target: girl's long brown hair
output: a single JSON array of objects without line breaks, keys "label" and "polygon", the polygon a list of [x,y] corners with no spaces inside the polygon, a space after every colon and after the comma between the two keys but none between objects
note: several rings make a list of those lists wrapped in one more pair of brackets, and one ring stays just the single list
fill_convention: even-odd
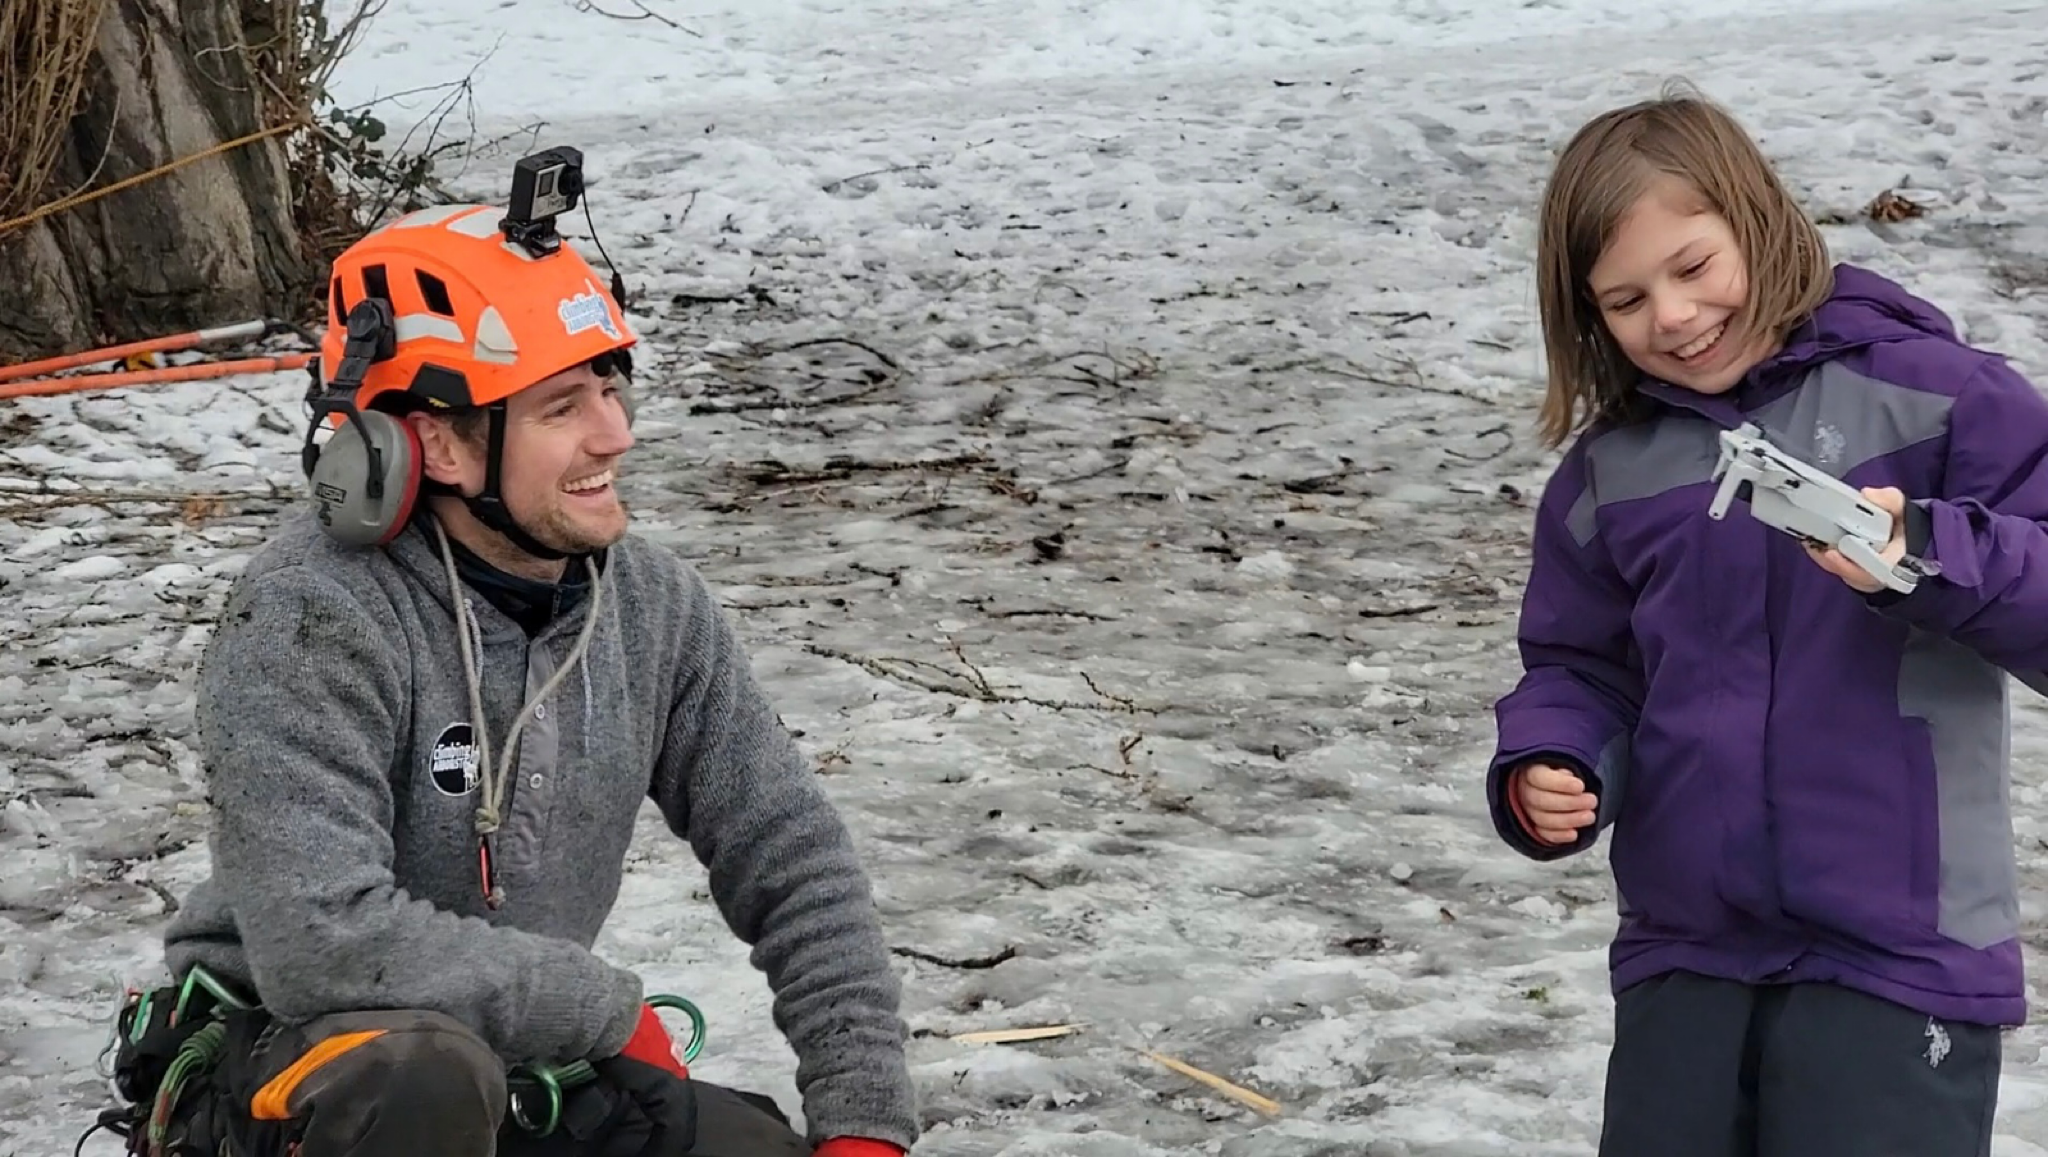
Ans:
[{"label": "girl's long brown hair", "polygon": [[1782,336],[1810,314],[1832,293],[1832,265],[1826,244],[1813,222],[1790,196],[1757,145],[1729,113],[1683,84],[1669,86],[1661,97],[1602,113],[1581,127],[1562,150],[1542,199],[1537,256],[1538,292],[1549,379],[1539,427],[1547,445],[1561,445],[1586,421],[1603,418],[1624,422],[1637,413],[1639,372],[1614,342],[1587,284],[1590,272],[1619,225],[1655,177],[1666,174],[1688,183],[1707,207],[1728,221],[1748,268],[1749,298],[1729,334],[1747,343],[1760,333]]}]

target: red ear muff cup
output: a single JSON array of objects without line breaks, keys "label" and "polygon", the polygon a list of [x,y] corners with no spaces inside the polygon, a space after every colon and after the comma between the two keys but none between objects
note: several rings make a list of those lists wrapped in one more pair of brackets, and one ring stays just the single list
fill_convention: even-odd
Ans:
[{"label": "red ear muff cup", "polygon": [[[418,434],[410,424],[399,421],[398,425],[403,434],[402,466],[403,480],[400,490],[401,500],[389,528],[378,542],[380,546],[394,540],[407,526],[417,505],[423,474],[423,453]],[[390,473],[400,474],[399,468]]]}]

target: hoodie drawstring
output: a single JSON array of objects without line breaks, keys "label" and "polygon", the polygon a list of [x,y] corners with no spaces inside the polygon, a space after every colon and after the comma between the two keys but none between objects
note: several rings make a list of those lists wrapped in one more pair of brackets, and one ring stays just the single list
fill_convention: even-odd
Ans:
[{"label": "hoodie drawstring", "polygon": [[464,599],[454,555],[444,528],[437,518],[433,522],[449,581],[466,686],[472,717],[480,783],[480,798],[476,814],[480,883],[487,905],[494,910],[503,906],[506,894],[494,871],[494,838],[503,821],[504,798],[519,734],[534,708],[543,702],[583,659],[597,624],[605,588],[605,574],[589,556],[583,560],[592,577],[592,589],[584,624],[567,659],[532,697],[526,700],[509,729],[499,761],[493,765],[481,689],[480,659],[481,640],[472,648],[471,633],[479,630]]}]

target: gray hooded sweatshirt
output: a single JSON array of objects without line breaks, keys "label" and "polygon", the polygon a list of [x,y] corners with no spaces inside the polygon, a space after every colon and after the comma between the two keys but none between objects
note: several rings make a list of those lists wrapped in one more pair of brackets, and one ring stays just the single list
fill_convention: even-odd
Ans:
[{"label": "gray hooded sweatshirt", "polygon": [[[593,603],[589,597],[533,637],[464,585],[487,735],[478,737],[444,559],[434,534],[416,523],[385,549],[354,549],[328,539],[308,515],[295,517],[252,560],[234,587],[198,673],[198,721],[212,809],[211,878],[197,887],[166,931],[167,964],[176,976],[195,963],[251,989],[272,1013],[291,1022],[355,1008],[416,1008],[449,1014],[471,1027],[508,1062],[612,1056],[633,1033],[643,995],[640,978],[589,951],[615,902],[638,808],[649,797],[707,868],[713,899],[774,992],[773,1017],[792,1045],[811,1140],[854,1134],[910,1146],[917,1132],[894,977],[867,881],[844,826],[750,672],[749,661],[700,576],[674,553],[631,535],[613,547],[587,650],[526,716],[512,750],[504,740],[518,712],[570,658]],[[481,883],[477,811],[504,750],[516,752],[504,781],[492,859],[501,905],[488,906]],[[488,747],[486,769],[474,759],[479,739]]]}]

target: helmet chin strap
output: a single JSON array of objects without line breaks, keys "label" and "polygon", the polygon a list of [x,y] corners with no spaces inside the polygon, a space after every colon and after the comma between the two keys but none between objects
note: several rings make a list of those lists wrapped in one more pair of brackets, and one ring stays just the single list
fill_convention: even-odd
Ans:
[{"label": "helmet chin strap", "polygon": [[522,551],[539,559],[557,561],[571,557],[570,553],[551,548],[539,542],[514,519],[504,501],[501,490],[503,455],[506,427],[505,405],[501,402],[487,406],[489,428],[485,484],[480,493],[474,496],[462,495],[462,500],[473,515],[485,526],[503,535]]}]

